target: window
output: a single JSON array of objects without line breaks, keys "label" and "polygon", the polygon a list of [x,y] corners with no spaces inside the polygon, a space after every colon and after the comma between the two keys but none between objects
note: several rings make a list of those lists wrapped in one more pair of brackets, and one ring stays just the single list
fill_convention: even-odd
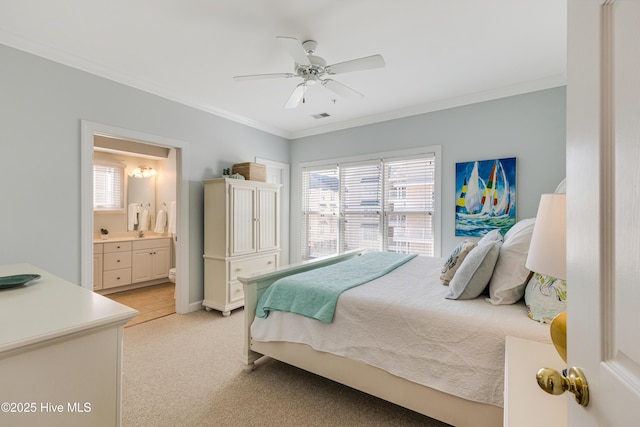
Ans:
[{"label": "window", "polygon": [[309,169],[303,173],[303,220],[302,233],[304,258],[313,258],[329,254],[337,253],[338,231],[338,173],[337,166],[327,168]]},{"label": "window", "polygon": [[386,250],[393,252],[410,253],[417,253],[434,256],[434,236],[432,220],[435,209],[435,177],[434,158],[421,158],[388,160],[384,164],[385,192],[385,223]]},{"label": "window", "polygon": [[120,210],[124,209],[124,166],[115,164],[99,163],[95,163],[93,167],[93,187],[94,209],[98,211],[116,210]]},{"label": "window", "polygon": [[435,153],[429,153],[403,157],[394,157],[354,162],[340,162],[328,165],[302,168],[302,258],[306,259],[333,254],[359,248],[406,253],[418,253],[431,256],[435,255],[433,214],[435,210]]},{"label": "window", "polygon": [[340,211],[341,227],[340,252],[351,249],[364,248],[374,250],[380,250],[382,243],[382,163],[379,159],[373,162],[359,163],[345,163],[338,165],[340,181]]}]

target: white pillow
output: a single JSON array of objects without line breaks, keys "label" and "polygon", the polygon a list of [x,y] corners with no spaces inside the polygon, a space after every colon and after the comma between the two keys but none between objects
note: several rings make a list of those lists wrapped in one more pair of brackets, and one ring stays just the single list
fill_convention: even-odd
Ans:
[{"label": "white pillow", "polygon": [[486,300],[495,305],[508,304],[513,304],[522,298],[525,292],[526,282],[529,272],[525,265],[535,222],[535,218],[531,218],[522,220],[515,224],[505,235],[504,243],[500,249],[499,257],[489,284],[490,297]]},{"label": "white pillow", "polygon": [[478,243],[478,247],[489,243],[493,243],[498,241],[502,242],[503,240],[502,234],[501,234],[499,229],[494,229],[483,236]]},{"label": "white pillow", "polygon": [[499,254],[500,246],[502,245],[501,236],[499,240],[489,240],[497,236],[493,235],[486,241],[482,245],[482,239],[478,244],[478,246],[471,250],[458,269],[449,284],[450,291],[446,298],[451,299],[473,299],[478,297],[484,290],[489,282]]}]

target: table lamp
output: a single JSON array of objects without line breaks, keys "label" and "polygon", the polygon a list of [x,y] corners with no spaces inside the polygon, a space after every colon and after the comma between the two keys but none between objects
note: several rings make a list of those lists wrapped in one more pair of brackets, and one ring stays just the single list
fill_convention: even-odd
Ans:
[{"label": "table lamp", "polygon": [[[566,281],[566,194],[543,194],[540,201],[527,259],[525,265],[530,271]],[[567,358],[566,343],[566,312],[562,312],[553,319],[550,329],[551,338],[556,349],[565,362]]]}]

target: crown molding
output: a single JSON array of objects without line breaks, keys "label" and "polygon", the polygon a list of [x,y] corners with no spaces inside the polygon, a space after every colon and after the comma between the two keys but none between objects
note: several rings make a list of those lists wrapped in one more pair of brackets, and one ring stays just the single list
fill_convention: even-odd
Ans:
[{"label": "crown molding", "polygon": [[272,127],[260,122],[208,105],[203,104],[187,98],[176,96],[170,90],[113,70],[59,49],[39,43],[35,43],[24,38],[0,29],[0,43],[11,47],[52,61],[94,75],[176,102],[180,104],[201,110],[212,114],[280,137],[291,139],[291,134],[283,129]]},{"label": "crown molding", "polygon": [[510,86],[449,99],[441,100],[429,103],[350,120],[293,132],[290,135],[290,139],[294,140],[310,136],[392,120],[448,109],[527,93],[564,86],[566,85],[566,76],[558,75],[547,78]]},{"label": "crown molding", "polygon": [[316,135],[392,120],[493,100],[497,99],[566,85],[566,75],[558,75],[538,80],[449,99],[447,99],[350,120],[342,121],[327,125],[294,131],[288,131],[265,124],[231,112],[198,102],[187,98],[176,96],[170,90],[113,70],[64,51],[39,43],[35,43],[24,38],[0,29],[0,43],[67,66],[179,103],[252,128],[290,140],[294,140]]}]

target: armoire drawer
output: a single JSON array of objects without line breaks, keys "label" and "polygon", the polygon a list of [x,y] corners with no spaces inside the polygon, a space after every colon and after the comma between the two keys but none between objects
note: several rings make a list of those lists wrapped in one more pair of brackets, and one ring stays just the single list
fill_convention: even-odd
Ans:
[{"label": "armoire drawer", "polygon": [[243,300],[244,297],[243,284],[237,281],[233,281],[228,284],[229,287],[228,298],[229,299],[228,303],[232,303]]},{"label": "armoire drawer", "polygon": [[273,271],[277,266],[277,255],[275,254],[266,256],[240,260],[229,261],[229,276],[231,281],[235,280],[239,277],[251,275],[255,273]]},{"label": "armoire drawer", "polygon": [[103,254],[103,267],[104,271],[119,269],[130,268],[132,262],[131,251],[125,252],[117,252],[107,253]]}]

